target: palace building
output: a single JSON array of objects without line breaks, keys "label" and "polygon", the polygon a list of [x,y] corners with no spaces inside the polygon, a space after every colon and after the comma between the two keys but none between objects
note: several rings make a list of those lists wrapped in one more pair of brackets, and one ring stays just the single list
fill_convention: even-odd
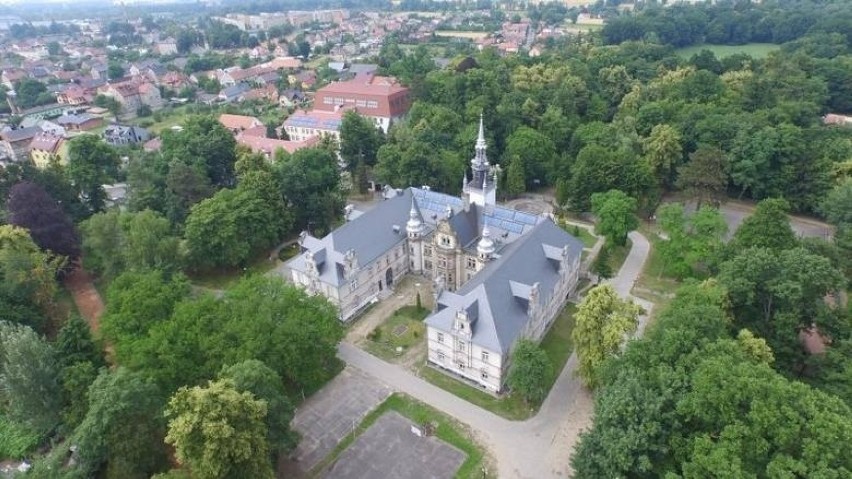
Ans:
[{"label": "palace building", "polygon": [[324,295],[339,308],[341,321],[349,321],[368,305],[390,294],[396,281],[404,274],[422,275],[434,281],[435,309],[425,321],[427,326],[428,363],[493,393],[502,391],[513,346],[518,339],[527,338],[537,341],[544,335],[577,285],[583,244],[556,225],[550,217],[515,210],[496,204],[497,170],[487,159],[482,120],[469,175],[465,174],[461,198],[420,188],[387,191],[384,201],[322,238],[303,233],[300,239],[302,253],[289,263],[293,281],[311,293]]}]

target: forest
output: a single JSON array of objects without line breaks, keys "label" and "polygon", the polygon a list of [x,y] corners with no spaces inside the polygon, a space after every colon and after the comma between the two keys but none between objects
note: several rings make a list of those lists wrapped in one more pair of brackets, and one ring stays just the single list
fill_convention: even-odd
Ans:
[{"label": "forest", "polygon": [[[294,408],[339,370],[334,348],[344,334],[331,305],[269,277],[249,275],[218,294],[193,283],[200,275],[223,268],[239,272],[306,228],[319,237],[338,225],[349,188],[363,189],[370,178],[399,187],[425,185],[457,195],[472,155],[478,119],[483,114],[490,161],[501,168],[499,190],[504,199],[553,187],[561,214],[597,213],[613,243],[623,242],[627,230],[652,217],[667,239],[655,244],[668,260],[663,274],[682,285],[669,305],[658,312],[644,339],[603,351],[584,371],[597,400],[594,424],[573,455],[573,466],[584,477],[693,477],[723,471],[730,477],[848,477],[852,464],[842,448],[852,441],[852,331],[848,298],[852,251],[852,129],[822,124],[825,113],[852,113],[852,34],[837,1],[815,5],[801,23],[801,3],[648,9],[611,21],[602,32],[550,41],[539,56],[500,56],[493,48],[457,54],[441,69],[427,48],[406,48],[390,40],[373,61],[411,88],[414,103],[406,119],[384,135],[359,115],[344,116],[340,142],[266,158],[237,147],[232,135],[211,116],[188,116],[181,132],[165,132],[160,152],[116,151],[89,134],[70,141],[68,165],[54,163],[42,171],[27,163],[0,168],[0,456],[37,458],[31,477],[188,477],[232,477],[249,470],[252,477],[271,477],[276,456],[289,452],[297,440],[288,426]],[[763,60],[739,54],[718,59],[709,49],[684,60],[674,52],[677,46],[711,40],[710,25],[728,25],[724,12],[748,17],[753,30],[737,40],[787,42]],[[107,305],[96,332],[73,311],[63,284],[80,261],[95,279]],[[799,239],[789,227],[787,213],[815,215],[835,226],[834,239]],[[729,197],[756,201],[756,213],[735,232],[727,232],[716,205]],[[102,184],[126,181],[130,200],[122,211],[110,207]],[[693,38],[673,39],[663,27],[677,15],[702,27]],[[801,346],[801,333],[819,337],[825,351],[814,355]],[[233,425],[233,438],[204,433],[215,423]],[[346,171],[338,170],[337,146]],[[173,470],[170,457],[187,468]]]}]

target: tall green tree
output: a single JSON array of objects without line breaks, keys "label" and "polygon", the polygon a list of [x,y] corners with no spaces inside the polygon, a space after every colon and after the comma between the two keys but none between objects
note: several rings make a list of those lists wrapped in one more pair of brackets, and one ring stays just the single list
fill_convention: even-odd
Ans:
[{"label": "tall green tree", "polygon": [[681,143],[682,138],[679,132],[672,125],[660,124],[653,127],[649,136],[643,143],[644,158],[660,184],[666,187],[671,185],[675,168],[680,164],[683,155]]},{"label": "tall green tree", "polygon": [[344,199],[341,189],[339,169],[334,153],[323,149],[311,148],[297,151],[275,165],[275,173],[281,186],[281,194],[294,214],[294,223],[297,228],[313,227],[326,232],[330,231],[333,222],[342,214]]},{"label": "tall green tree", "polygon": [[718,149],[701,145],[696,151],[689,154],[689,161],[685,164],[677,167],[677,179],[674,185],[685,192],[687,197],[696,201],[698,210],[705,203],[709,201],[720,201],[724,196],[728,184],[727,165],[727,160],[724,152]]},{"label": "tall green tree", "polygon": [[261,479],[274,477],[270,460],[265,419],[267,412],[266,402],[256,399],[250,392],[239,392],[231,380],[221,380],[216,382],[210,382],[207,387],[181,388],[171,399],[166,413],[169,420],[166,442],[174,446],[177,460],[192,471],[192,477],[202,479],[222,479],[248,477]]},{"label": "tall green tree", "polygon": [[638,227],[638,220],[634,213],[637,207],[637,201],[620,190],[611,190],[605,193],[594,193],[591,198],[592,211],[597,217],[595,228],[597,233],[606,237],[610,244],[622,246],[626,243],[628,233]]},{"label": "tall green tree", "polygon": [[89,406],[85,417],[72,436],[73,443],[77,446],[78,468],[88,476],[102,474],[108,478],[147,478],[163,469],[166,463],[165,449],[163,445],[164,427],[162,412],[164,401],[161,393],[155,385],[138,373],[120,367],[114,371],[102,370],[89,389]]},{"label": "tall green tree", "polygon": [[578,371],[584,383],[589,387],[596,387],[599,383],[598,370],[606,359],[616,355],[629,334],[633,333],[636,329],[641,308],[632,302],[621,300],[611,286],[606,284],[594,287],[587,294],[579,305],[575,317],[576,325],[571,335],[579,361]]},{"label": "tall green tree", "polygon": [[289,428],[294,414],[294,407],[288,398],[284,389],[281,377],[273,370],[260,361],[251,359],[229,366],[224,367],[219,374],[219,379],[228,379],[232,380],[236,389],[241,392],[249,392],[257,399],[264,401],[267,406],[267,413],[265,419],[270,449],[273,454],[273,460],[278,453],[289,451],[294,448],[298,441],[298,434]]},{"label": "tall green tree", "polygon": [[523,175],[525,182],[525,187],[532,188],[539,184],[551,184],[554,180],[558,157],[554,143],[549,137],[530,127],[520,126],[506,140],[504,155],[508,162],[510,168],[512,162],[519,158],[524,168]]},{"label": "tall green tree", "polygon": [[43,436],[50,434],[59,425],[62,406],[62,395],[59,380],[59,368],[51,345],[30,328],[26,326],[0,321],[0,397],[5,405],[6,415],[18,423],[25,425],[32,431]]},{"label": "tall green tree", "polygon": [[537,344],[528,340],[519,340],[513,348],[512,361],[507,379],[507,383],[513,392],[521,395],[528,404],[539,404],[546,396],[550,385],[548,380],[552,372],[552,365],[544,350]]},{"label": "tall green tree", "polygon": [[92,212],[102,211],[105,205],[106,195],[101,185],[113,183],[118,173],[119,161],[118,155],[115,150],[101,140],[97,135],[85,134],[74,138],[70,141],[68,153],[69,161],[68,172],[72,183],[88,208]]},{"label": "tall green tree", "polygon": [[682,205],[678,203],[672,203],[662,206],[658,211],[658,222],[667,238],[658,244],[664,257],[664,271],[679,278],[704,275],[714,266],[721,256],[724,246],[723,240],[727,230],[727,224],[718,210],[705,206],[692,214],[687,216]]},{"label": "tall green tree", "polygon": [[789,209],[789,203],[782,199],[769,199],[759,202],[752,216],[745,219],[735,233],[730,245],[733,251],[740,251],[752,247],[763,247],[779,250],[793,248],[797,243],[795,235],[790,225],[787,213]]},{"label": "tall green tree", "polygon": [[384,141],[383,135],[372,121],[351,110],[344,114],[340,129],[340,148],[339,153],[342,160],[346,163],[348,171],[354,172],[359,164],[370,166],[376,164],[378,151]]},{"label": "tall green tree", "polygon": [[510,196],[515,197],[526,191],[525,171],[524,160],[522,156],[514,156],[509,162],[506,174],[507,178],[505,192]]},{"label": "tall green tree", "polygon": [[233,186],[236,181],[234,166],[236,159],[236,141],[231,133],[224,126],[211,116],[192,116],[185,121],[181,131],[167,131],[163,133],[161,153],[170,162],[177,161],[188,166],[201,168],[206,174],[210,184],[216,187],[226,187]]}]

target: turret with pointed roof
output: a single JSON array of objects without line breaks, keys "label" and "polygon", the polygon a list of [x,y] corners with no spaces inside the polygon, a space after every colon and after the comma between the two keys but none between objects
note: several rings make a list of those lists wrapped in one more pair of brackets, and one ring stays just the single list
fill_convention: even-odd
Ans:
[{"label": "turret with pointed roof", "polygon": [[471,161],[472,177],[468,182],[467,177],[467,173],[465,171],[465,180],[463,191],[469,202],[475,204],[482,206],[490,206],[496,204],[496,185],[495,168],[491,166],[488,160],[486,152],[487,146],[485,138],[483,117],[480,115],[479,131],[475,146],[475,156]]}]

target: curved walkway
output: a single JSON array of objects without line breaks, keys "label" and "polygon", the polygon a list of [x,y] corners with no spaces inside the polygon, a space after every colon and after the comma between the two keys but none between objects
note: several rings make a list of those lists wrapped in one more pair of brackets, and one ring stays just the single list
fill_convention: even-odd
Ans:
[{"label": "curved walkway", "polygon": [[[401,367],[387,363],[346,342],[339,345],[339,357],[351,365],[377,378],[395,390],[403,392],[440,410],[470,427],[497,460],[497,476],[501,478],[530,478],[539,479],[570,476],[570,455],[581,431],[590,425],[593,412],[592,396],[574,376],[577,368],[577,359],[575,353],[570,357],[536,416],[524,421],[510,421],[472,404],[415,376]],[[622,297],[634,299],[645,308],[647,314],[640,318],[638,335],[643,331],[653,304],[630,296],[630,290],[641,272],[650,250],[650,245],[646,238],[636,231],[629,234],[633,246],[617,275],[609,281]]]}]

